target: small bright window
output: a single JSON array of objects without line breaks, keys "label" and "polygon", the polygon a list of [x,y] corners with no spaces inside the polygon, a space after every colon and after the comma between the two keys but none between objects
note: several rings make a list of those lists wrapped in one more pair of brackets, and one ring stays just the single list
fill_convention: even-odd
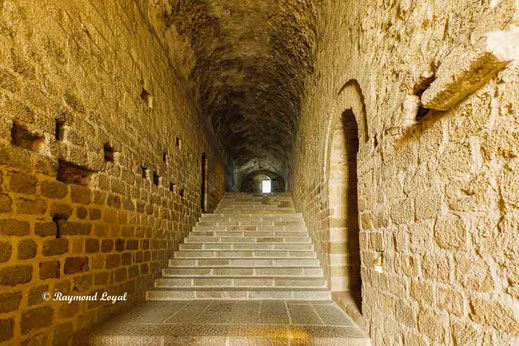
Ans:
[{"label": "small bright window", "polygon": [[262,193],[271,193],[271,181],[269,180],[262,180]]}]

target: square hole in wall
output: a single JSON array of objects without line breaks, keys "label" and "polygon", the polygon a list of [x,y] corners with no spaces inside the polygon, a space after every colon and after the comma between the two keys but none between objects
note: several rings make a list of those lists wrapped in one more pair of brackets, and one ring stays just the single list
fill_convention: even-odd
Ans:
[{"label": "square hole in wall", "polygon": [[62,120],[56,119],[55,128],[55,136],[56,140],[61,141],[63,141],[65,136],[65,122]]},{"label": "square hole in wall", "polygon": [[176,189],[176,186],[174,182],[170,182],[169,187],[169,191],[174,193]]},{"label": "square hole in wall", "polygon": [[142,88],[141,94],[141,98],[147,105],[151,110],[153,107],[153,96],[144,88]]},{"label": "square hole in wall", "polygon": [[148,179],[148,168],[145,166],[141,166],[141,175],[142,179]]},{"label": "square hole in wall", "polygon": [[185,194],[185,190],[182,188],[181,190],[180,188],[179,194],[181,198],[184,198]]},{"label": "square hole in wall", "polygon": [[68,220],[68,217],[64,215],[61,215],[57,214],[52,217],[52,221],[55,223],[57,232],[56,233],[56,238],[61,238],[61,233],[62,223]]},{"label": "square hole in wall", "polygon": [[105,143],[103,147],[104,158],[105,162],[110,162],[114,163],[115,159],[115,151],[114,149],[109,143]]},{"label": "square hole in wall", "polygon": [[15,122],[12,127],[11,134],[11,143],[16,146],[29,150],[36,152],[40,152],[43,146],[44,141],[43,137],[33,134],[26,129]]},{"label": "square hole in wall", "polygon": [[94,171],[65,161],[59,160],[58,167],[57,180],[69,184],[74,184],[81,185],[85,186],[89,184],[92,175]]},{"label": "square hole in wall", "polygon": [[153,172],[153,181],[154,185],[159,186],[161,182],[161,177],[156,173],[158,172]]},{"label": "square hole in wall", "polygon": [[181,139],[178,137],[176,137],[176,146],[177,148],[181,148]]},{"label": "square hole in wall", "polygon": [[163,154],[163,162],[167,163],[168,155],[166,151],[164,151]]}]

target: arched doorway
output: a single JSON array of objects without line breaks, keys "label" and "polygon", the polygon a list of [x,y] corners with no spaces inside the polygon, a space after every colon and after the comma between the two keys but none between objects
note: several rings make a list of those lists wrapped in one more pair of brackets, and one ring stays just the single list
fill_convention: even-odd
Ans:
[{"label": "arched doorway", "polygon": [[328,194],[329,200],[330,230],[329,234],[330,276],[331,291],[336,292],[349,291],[356,304],[360,308],[361,299],[360,294],[361,285],[360,266],[360,254],[358,216],[357,175],[357,155],[359,148],[358,126],[353,111],[349,109],[344,111],[333,127],[330,150]]},{"label": "arched doorway", "polygon": [[205,153],[202,154],[201,163],[201,208],[202,212],[206,212],[208,209],[208,198],[207,194],[208,188],[207,184],[208,184],[207,178],[208,174],[208,164],[207,160],[206,155]]}]

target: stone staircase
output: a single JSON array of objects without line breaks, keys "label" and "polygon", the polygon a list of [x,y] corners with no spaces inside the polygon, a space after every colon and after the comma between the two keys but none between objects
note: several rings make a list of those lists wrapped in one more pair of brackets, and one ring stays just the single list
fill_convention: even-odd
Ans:
[{"label": "stone staircase", "polygon": [[155,281],[155,288],[147,292],[147,300],[196,300],[200,299],[275,300],[331,300],[331,295],[301,214],[295,211],[290,194],[280,193],[265,195],[256,195],[241,193],[227,193],[214,213],[201,215],[200,220],[169,262],[169,267],[164,269],[161,277]]}]

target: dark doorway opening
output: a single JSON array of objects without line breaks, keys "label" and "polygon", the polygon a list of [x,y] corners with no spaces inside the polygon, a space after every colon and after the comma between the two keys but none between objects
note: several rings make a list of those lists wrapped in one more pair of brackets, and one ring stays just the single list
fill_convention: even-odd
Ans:
[{"label": "dark doorway opening", "polygon": [[334,127],[331,145],[329,180],[329,203],[331,222],[330,231],[331,265],[332,269],[331,288],[333,292],[347,292],[360,311],[361,297],[360,253],[359,238],[358,214],[357,175],[357,155],[359,148],[358,128],[354,113],[350,110],[346,110]]}]

